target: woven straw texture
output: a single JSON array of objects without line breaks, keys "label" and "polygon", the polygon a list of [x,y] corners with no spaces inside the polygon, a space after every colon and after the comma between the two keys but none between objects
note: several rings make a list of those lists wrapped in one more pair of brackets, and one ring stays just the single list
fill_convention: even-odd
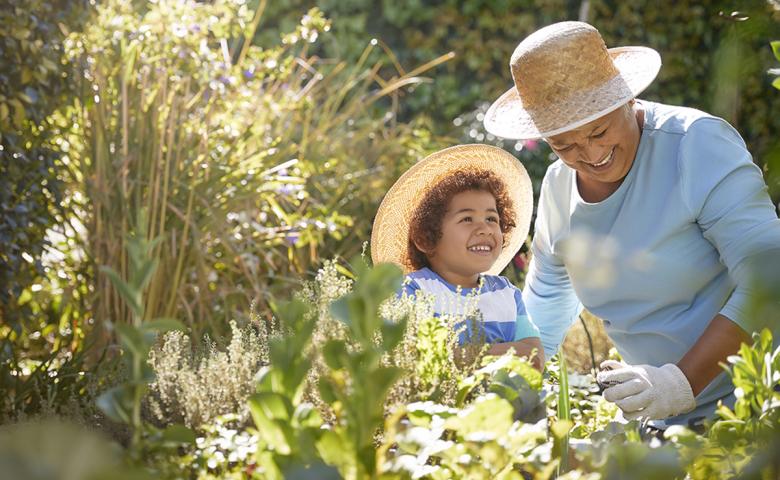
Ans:
[{"label": "woven straw texture", "polygon": [[549,137],[584,125],[616,109],[634,98],[653,81],[661,67],[661,58],[655,50],[645,47],[624,47],[607,49],[598,31],[590,25],[580,22],[561,22],[538,30],[521,42],[513,54],[510,64],[515,86],[493,103],[486,114],[484,122],[486,129],[497,136],[512,139],[533,139]]},{"label": "woven straw texture", "polygon": [[527,238],[533,207],[532,186],[530,178],[522,164],[513,156],[500,148],[487,145],[471,144],[451,147],[432,154],[416,164],[403,174],[390,189],[381,203],[374,222],[371,240],[371,251],[374,264],[385,262],[394,263],[402,267],[406,274],[412,270],[408,257],[409,223],[413,214],[432,186],[455,170],[471,168],[491,171],[505,183],[516,213],[515,222],[516,226],[505,240],[506,245],[490,270],[486,273],[495,275],[501,272],[511,260]]}]

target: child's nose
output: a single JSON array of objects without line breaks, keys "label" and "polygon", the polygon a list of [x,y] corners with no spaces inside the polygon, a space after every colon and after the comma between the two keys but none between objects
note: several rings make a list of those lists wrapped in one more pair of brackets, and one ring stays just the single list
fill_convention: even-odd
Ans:
[{"label": "child's nose", "polygon": [[482,235],[492,234],[492,232],[487,221],[479,221],[477,225],[477,234]]}]

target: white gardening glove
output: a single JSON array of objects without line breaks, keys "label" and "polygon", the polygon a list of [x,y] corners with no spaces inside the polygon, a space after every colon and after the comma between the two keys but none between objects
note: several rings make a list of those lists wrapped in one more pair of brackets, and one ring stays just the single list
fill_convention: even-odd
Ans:
[{"label": "white gardening glove", "polygon": [[684,374],[676,365],[669,363],[659,367],[647,365],[630,365],[612,360],[607,360],[601,364],[602,371],[597,374],[597,381],[608,386],[602,396],[608,401],[616,403],[623,412],[625,419],[632,420],[641,417],[654,420],[663,419],[691,411],[696,405],[690,384]]}]

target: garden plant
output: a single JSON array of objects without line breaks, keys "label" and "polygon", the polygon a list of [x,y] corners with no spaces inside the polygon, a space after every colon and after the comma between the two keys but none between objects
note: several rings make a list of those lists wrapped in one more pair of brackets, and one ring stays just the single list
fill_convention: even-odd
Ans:
[{"label": "garden plant", "polygon": [[[133,479],[646,479],[780,479],[780,328],[760,330],[722,365],[735,385],[735,405],[720,404],[711,420],[654,433],[641,421],[626,422],[595,381],[598,359],[620,357],[589,313],[541,372],[513,352],[491,357],[480,341],[458,346],[458,325],[471,319],[433,315],[433,298],[399,296],[403,274],[395,265],[369,265],[370,227],[381,197],[404,170],[431,151],[464,140],[501,145],[526,164],[537,192],[551,152],[539,142],[503,142],[483,131],[484,101],[510,86],[507,45],[545,23],[584,17],[601,25],[605,38],[655,44],[664,55],[664,75],[647,94],[714,111],[739,127],[762,169],[774,201],[780,191],[780,64],[780,5],[774,0],[752,0],[735,12],[729,2],[639,2],[534,0],[386,1],[148,0],[7,0],[0,12],[0,348],[0,478]],[[755,261],[750,317],[780,322],[780,265],[770,258]],[[525,247],[503,273],[521,287],[530,256]]]}]

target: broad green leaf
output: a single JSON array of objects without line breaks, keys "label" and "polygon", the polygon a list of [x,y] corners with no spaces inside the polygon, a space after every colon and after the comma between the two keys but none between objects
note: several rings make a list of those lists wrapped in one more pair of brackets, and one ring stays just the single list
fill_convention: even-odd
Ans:
[{"label": "broad green leaf", "polygon": [[134,272],[131,279],[131,285],[140,291],[143,290],[151,279],[158,265],[157,259],[152,260],[148,260],[142,263],[139,270]]},{"label": "broad green leaf", "polygon": [[287,398],[281,394],[270,392],[260,392],[251,396],[252,404],[257,408],[261,409],[262,413],[268,418],[278,420],[290,421],[293,411],[292,406]]},{"label": "broad green leaf", "polygon": [[457,416],[448,418],[445,423],[445,428],[457,431],[458,436],[467,439],[496,439],[506,434],[512,424],[513,409],[507,401],[494,394],[487,394],[480,397],[472,404],[462,410]]},{"label": "broad green leaf", "polygon": [[163,440],[171,443],[188,444],[195,444],[196,439],[196,435],[194,431],[180,424],[173,424],[175,425],[168,426],[162,433]]},{"label": "broad green leaf", "polygon": [[183,324],[179,321],[175,319],[169,318],[160,318],[145,322],[140,326],[140,330],[149,331],[160,332],[160,333],[173,330],[184,330],[185,328]]},{"label": "broad green leaf", "polygon": [[330,368],[334,370],[339,370],[344,368],[345,364],[345,358],[347,354],[345,342],[338,340],[329,340],[322,348],[322,354],[326,364]]},{"label": "broad green leaf", "polygon": [[123,280],[116,271],[109,267],[101,266],[99,270],[107,275],[118,292],[123,299],[128,305],[137,317],[141,318],[143,315],[143,309],[139,300],[140,294]]},{"label": "broad green leaf", "polygon": [[780,41],[771,41],[770,44],[774,55],[776,59],[780,61]]},{"label": "broad green leaf", "polygon": [[279,395],[271,393],[258,393],[251,396],[249,400],[250,412],[257,428],[259,436],[275,451],[283,455],[289,455],[292,450],[289,440],[293,437],[290,427],[282,422],[276,421],[276,418],[284,417],[284,409],[283,401]]},{"label": "broad green leaf", "polygon": [[141,330],[129,325],[123,324],[114,324],[114,328],[118,332],[121,342],[135,355],[145,358],[150,345],[146,341],[143,336]]},{"label": "broad green leaf", "polygon": [[294,423],[298,426],[305,427],[318,428],[322,427],[323,421],[317,409],[310,403],[302,403],[296,407],[293,416]]},{"label": "broad green leaf", "polygon": [[125,384],[113,388],[105,392],[98,397],[96,401],[98,408],[112,420],[118,423],[124,423],[129,424],[131,421],[131,414],[133,407],[133,388],[129,385]]},{"label": "broad green leaf", "polygon": [[328,381],[324,379],[319,380],[318,387],[322,400],[329,405],[333,405],[339,398],[337,394],[334,386]]},{"label": "broad green leaf", "polygon": [[381,327],[382,339],[382,347],[384,351],[391,351],[402,341],[407,325],[406,319],[397,323],[384,322]]},{"label": "broad green leaf", "polygon": [[354,449],[351,441],[340,434],[333,430],[325,430],[320,438],[316,443],[316,447],[323,461],[331,465],[337,466],[342,473],[354,465],[354,458],[351,453]]},{"label": "broad green leaf", "polygon": [[555,438],[564,438],[570,431],[574,424],[571,420],[558,420],[551,425],[550,429],[552,433]]}]

